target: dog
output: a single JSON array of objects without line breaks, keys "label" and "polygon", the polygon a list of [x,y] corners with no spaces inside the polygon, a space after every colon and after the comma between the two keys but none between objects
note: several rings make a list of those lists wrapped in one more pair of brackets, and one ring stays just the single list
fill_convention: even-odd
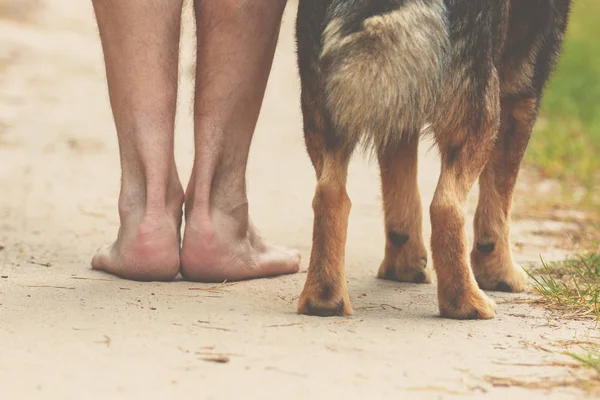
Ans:
[{"label": "dog", "polygon": [[[376,152],[381,173],[386,235],[385,255],[377,277],[401,282],[430,283],[432,274],[423,240],[421,203],[417,182],[417,150],[421,132],[431,132],[441,155],[441,174],[430,209],[432,229],[431,252],[437,283],[440,316],[455,319],[489,319],[495,316],[496,305],[482,290],[517,292],[525,290],[528,276],[513,261],[509,240],[511,202],[521,162],[537,118],[542,94],[561,53],[570,11],[571,0],[300,0],[296,24],[297,49],[305,143],[318,180],[313,202],[314,228],[308,276],[298,304],[298,313],[320,316],[345,316],[353,314],[344,273],[346,235],[351,202],[345,190],[349,160],[358,145]],[[475,242],[469,258],[463,210],[468,193],[478,178],[480,191],[474,222]]]}]

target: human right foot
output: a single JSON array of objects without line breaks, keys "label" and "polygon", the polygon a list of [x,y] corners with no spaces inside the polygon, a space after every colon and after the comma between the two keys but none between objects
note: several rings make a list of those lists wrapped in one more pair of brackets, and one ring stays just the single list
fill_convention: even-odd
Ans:
[{"label": "human right foot", "polygon": [[247,204],[243,204],[228,212],[213,207],[209,213],[203,215],[192,208],[186,210],[186,225],[181,253],[181,272],[183,277],[189,280],[207,282],[217,282],[242,280],[294,273],[298,271],[300,263],[300,255],[297,251],[272,245],[264,240],[249,221]]}]

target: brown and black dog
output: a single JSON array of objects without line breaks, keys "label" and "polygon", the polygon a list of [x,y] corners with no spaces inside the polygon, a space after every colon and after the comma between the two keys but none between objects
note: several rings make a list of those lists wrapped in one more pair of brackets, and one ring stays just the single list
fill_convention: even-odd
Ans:
[{"label": "brown and black dog", "polygon": [[[493,319],[496,305],[480,289],[519,292],[526,287],[526,274],[514,264],[509,244],[510,211],[515,182],[537,116],[542,93],[559,56],[570,9],[570,0],[300,0],[297,21],[298,60],[302,86],[302,104],[306,145],[318,179],[314,201],[314,221],[313,244],[307,280],[298,304],[299,313],[323,316],[352,314],[344,272],[345,243],[351,203],[346,191],[347,165],[356,146],[361,144],[376,151],[381,170],[387,241],[378,277],[417,284],[432,281],[421,229],[422,212],[417,180],[417,147],[423,126],[433,134],[441,154],[442,170],[430,210],[432,228],[431,251],[438,282],[439,311],[443,317],[463,319]],[[475,243],[469,259],[463,207],[468,193],[479,177],[480,195],[474,223]]]}]

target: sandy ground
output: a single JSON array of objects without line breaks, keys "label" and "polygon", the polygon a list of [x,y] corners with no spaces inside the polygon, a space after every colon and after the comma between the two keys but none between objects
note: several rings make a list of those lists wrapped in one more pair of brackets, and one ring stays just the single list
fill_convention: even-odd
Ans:
[{"label": "sandy ground", "polygon": [[[374,278],[383,250],[384,238],[376,166],[358,157],[351,166],[349,190],[353,203],[347,249],[348,283],[355,311],[353,318],[311,318],[295,314],[296,300],[306,276],[312,225],[311,201],[316,180],[303,144],[293,37],[294,0],[286,13],[277,57],[251,155],[249,178],[251,212],[267,238],[303,251],[302,272],[293,276],[239,283],[211,290],[209,285],[186,283],[139,283],[121,280],[90,270],[89,259],[98,246],[114,238],[118,225],[116,206],[119,177],[117,145],[107,97],[101,51],[89,0],[35,1],[0,0],[0,276],[0,399],[50,398],[63,399],[180,398],[350,398],[442,398],[460,396],[495,398],[576,398],[583,394],[569,387],[550,392],[491,386],[484,376],[510,377],[538,382],[567,378],[569,371],[555,367],[522,367],[518,363],[542,364],[565,358],[540,350],[538,346],[589,335],[588,326],[580,323],[550,321],[543,310],[513,301],[524,296],[491,294],[499,303],[498,317],[492,321],[459,322],[438,318],[435,285],[418,286],[381,281]],[[560,247],[560,224],[534,219],[514,222],[516,259],[520,262],[538,261],[540,253],[549,259],[560,258],[569,250]],[[190,114],[192,47],[188,14],[183,51],[180,111],[177,128],[177,157],[183,177],[188,175],[193,157]],[[426,207],[432,196],[439,168],[436,152],[423,143],[419,180]],[[536,197],[537,187],[521,184],[522,199]],[[206,354],[228,354],[228,363],[205,361]],[[472,216],[475,197],[471,198],[468,213]],[[429,239],[428,218],[425,214],[425,232]]]}]

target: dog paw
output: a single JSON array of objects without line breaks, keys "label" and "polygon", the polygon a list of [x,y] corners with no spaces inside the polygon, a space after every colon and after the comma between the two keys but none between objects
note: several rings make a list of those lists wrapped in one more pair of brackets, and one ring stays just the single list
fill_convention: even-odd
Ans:
[{"label": "dog paw", "polygon": [[439,305],[441,316],[445,318],[458,319],[491,319],[495,317],[496,303],[479,289],[475,289],[469,291],[452,295],[439,295]]},{"label": "dog paw", "polygon": [[427,264],[427,257],[421,257],[418,261],[410,263],[403,262],[399,263],[390,262],[386,256],[380,267],[377,276],[378,278],[383,279],[401,282],[405,282],[421,284],[426,283],[431,283],[431,271]]},{"label": "dog paw", "polygon": [[352,315],[352,308],[348,293],[345,285],[328,285],[308,284],[307,282],[299,299],[298,308],[298,313],[308,315],[324,317],[341,316],[348,316]]},{"label": "dog paw", "polygon": [[528,277],[524,270],[520,267],[512,266],[511,268],[498,275],[492,275],[488,273],[478,273],[474,275],[480,288],[484,290],[517,293],[522,292],[527,288]]},{"label": "dog paw", "polygon": [[484,290],[519,293],[525,290],[528,282],[528,277],[525,271],[514,263],[508,249],[498,254],[482,252],[479,248],[474,250],[471,256],[472,269],[479,288]]}]

